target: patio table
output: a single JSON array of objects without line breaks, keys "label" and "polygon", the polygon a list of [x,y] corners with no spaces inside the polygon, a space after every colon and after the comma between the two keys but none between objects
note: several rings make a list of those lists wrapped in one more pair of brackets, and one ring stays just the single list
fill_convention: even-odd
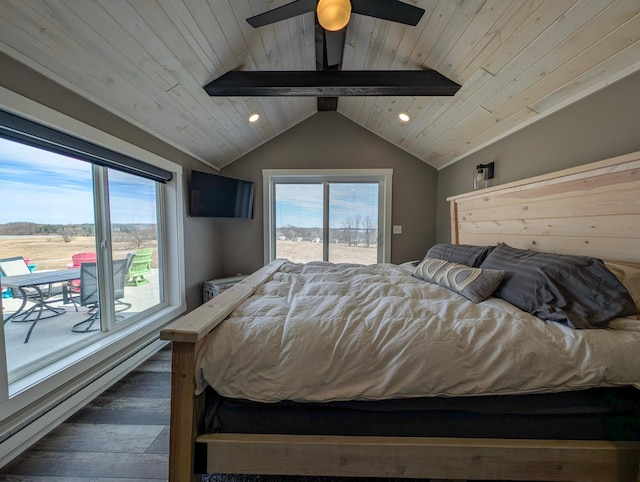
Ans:
[{"label": "patio table", "polygon": [[[41,288],[41,286],[49,286],[56,283],[62,283],[80,278],[80,268],[72,269],[33,272],[28,274],[9,276],[0,278],[0,284],[20,291],[22,299],[22,303],[16,312],[4,319],[4,323],[11,321],[32,323],[25,339],[24,343],[28,342],[32,332],[39,320],[50,318],[60,315],[67,311],[63,308],[51,306],[50,302],[55,301],[60,301],[59,299],[55,300],[47,301],[48,296]],[[36,293],[35,297],[27,293],[27,288],[35,289]],[[34,305],[25,310],[27,301],[32,301]],[[63,290],[63,300],[66,300],[66,291]]]}]

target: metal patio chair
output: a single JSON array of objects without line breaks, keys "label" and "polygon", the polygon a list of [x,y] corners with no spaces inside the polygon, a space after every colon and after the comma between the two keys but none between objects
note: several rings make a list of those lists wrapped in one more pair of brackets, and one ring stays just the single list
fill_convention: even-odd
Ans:
[{"label": "metal patio chair", "polygon": [[[78,312],[78,306],[88,307],[89,317],[73,325],[72,331],[78,333],[96,332],[100,330],[100,327],[92,328],[96,321],[99,321],[100,317],[99,295],[97,269],[97,263],[85,262],[81,263],[80,282],[80,291],[79,295],[69,297]],[[130,308],[132,304],[122,301],[124,294],[125,282],[130,265],[133,259],[133,254],[128,254],[126,259],[114,260],[113,265],[114,296],[116,303],[121,307],[115,311],[119,312],[124,311]]]}]

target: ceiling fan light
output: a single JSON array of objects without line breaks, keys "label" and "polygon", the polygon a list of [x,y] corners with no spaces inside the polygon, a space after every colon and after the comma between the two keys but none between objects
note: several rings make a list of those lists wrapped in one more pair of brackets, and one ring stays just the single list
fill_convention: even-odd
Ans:
[{"label": "ceiling fan light", "polygon": [[317,7],[317,13],[318,21],[323,28],[330,31],[336,31],[340,30],[346,26],[350,20],[351,8],[350,0],[319,0]]}]

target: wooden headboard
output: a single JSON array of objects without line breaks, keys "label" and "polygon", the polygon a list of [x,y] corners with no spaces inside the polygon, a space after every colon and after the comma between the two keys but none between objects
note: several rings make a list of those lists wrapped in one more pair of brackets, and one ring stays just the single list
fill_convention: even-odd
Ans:
[{"label": "wooden headboard", "polygon": [[492,245],[502,241],[517,248],[566,254],[583,255],[635,264],[640,263],[640,152],[633,153],[548,174],[447,198],[451,207],[452,244]]}]

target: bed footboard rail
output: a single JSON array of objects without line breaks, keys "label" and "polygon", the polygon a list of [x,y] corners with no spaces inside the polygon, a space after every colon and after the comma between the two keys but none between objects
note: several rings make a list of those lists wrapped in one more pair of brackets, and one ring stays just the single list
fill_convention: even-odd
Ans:
[{"label": "bed footboard rail", "polygon": [[195,455],[195,442],[197,434],[197,425],[203,409],[203,397],[195,396],[195,368],[197,355],[211,331],[223,321],[236,307],[250,296],[277,271],[286,260],[275,260],[216,297],[168,325],[160,334],[160,339],[172,341],[172,366],[170,432],[169,482],[182,482],[199,480],[194,473]]},{"label": "bed footboard rail", "polygon": [[640,442],[534,440],[348,436],[229,434],[205,434],[197,438],[202,451],[207,453],[206,471],[210,473],[226,473],[329,476],[418,478],[465,480],[489,479],[494,480],[589,482],[637,482]]}]

